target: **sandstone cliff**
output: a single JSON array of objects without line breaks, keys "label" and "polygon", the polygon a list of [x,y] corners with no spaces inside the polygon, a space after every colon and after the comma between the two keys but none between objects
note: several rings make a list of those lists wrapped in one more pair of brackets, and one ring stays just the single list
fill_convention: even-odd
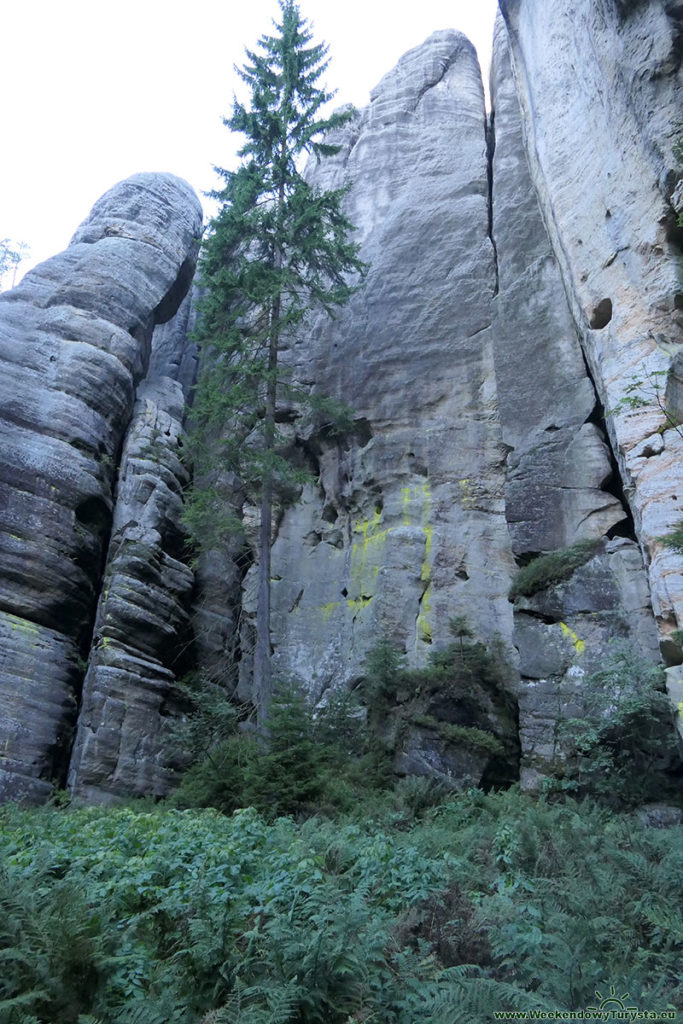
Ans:
[{"label": "sandstone cliff", "polygon": [[[504,741],[508,775],[535,787],[555,755],[557,716],[581,701],[582,680],[602,662],[614,638],[628,638],[649,657],[683,660],[673,630],[682,624],[681,556],[660,539],[683,518],[680,232],[674,221],[681,190],[677,148],[683,6],[673,0],[501,0],[492,67],[492,113],[487,119],[477,55],[462,34],[441,31],[404,56],[337,139],[341,151],[307,172],[322,188],[352,183],[347,209],[370,269],[365,285],[334,320],[313,316],[283,355],[298,383],[348,403],[355,427],[342,439],[287,409],[291,440],[316,477],[279,521],[273,549],[273,642],[276,673],[303,681],[316,699],[362,678],[367,651],[387,638],[418,668],[449,638],[449,620],[464,615],[478,638],[500,641],[511,670],[496,691],[427,711],[447,722],[483,726]],[[201,562],[198,588],[189,568],[179,514],[189,473],[181,458],[183,410],[196,370],[189,299],[173,317],[189,285],[201,220],[196,200],[177,178],[140,175],[101,199],[69,248],[0,300],[3,461],[3,665],[0,678],[4,795],[41,799],[64,774],[77,718],[69,781],[79,796],[104,801],[126,793],[166,793],[174,778],[164,728],[183,705],[174,680],[196,661],[218,679],[237,675],[239,698],[249,699],[255,576],[226,549]],[[395,768],[466,785],[491,775],[485,758],[443,742],[428,728],[413,727],[397,743]],[[512,602],[507,596],[519,564],[581,540],[594,545],[569,579]]]},{"label": "sandstone cliff", "polygon": [[[608,411],[607,426],[639,538],[648,562],[654,610],[664,633],[682,619],[681,557],[658,541],[681,518],[681,432],[676,427],[683,409],[672,405],[668,419],[662,412],[671,360],[681,342],[680,235],[675,225],[671,200],[680,172],[673,149],[680,132],[680,106],[683,6],[678,2],[623,3],[612,0],[542,0],[501,0],[511,45],[515,83],[522,110],[529,167],[586,357],[602,406]],[[621,404],[630,383],[639,383],[636,393],[645,405],[635,409]]]},{"label": "sandstone cliff", "polygon": [[99,200],[66,251],[29,272],[20,286],[0,297],[0,431],[2,438],[0,548],[3,570],[0,597],[2,672],[0,683],[0,792],[7,796],[37,799],[48,794],[55,783],[63,785],[80,698],[111,529],[121,448],[133,411],[137,388],[147,369],[154,325],[172,318],[191,282],[201,228],[201,209],[190,187],[174,176],[141,174],[117,185]]}]

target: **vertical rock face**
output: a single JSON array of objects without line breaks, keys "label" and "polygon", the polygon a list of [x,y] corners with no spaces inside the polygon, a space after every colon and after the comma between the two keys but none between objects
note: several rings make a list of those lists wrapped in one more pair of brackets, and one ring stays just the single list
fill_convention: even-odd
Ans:
[{"label": "vertical rock face", "polygon": [[664,635],[682,620],[683,596],[680,556],[659,540],[683,515],[683,438],[679,427],[680,411],[673,400],[669,415],[663,414],[672,354],[683,341],[679,311],[683,304],[680,271],[680,237],[674,223],[675,186],[682,170],[673,150],[680,131],[682,28],[680,3],[668,0],[634,3],[598,0],[500,0],[511,43],[515,79],[522,110],[530,170],[599,398],[608,414],[607,423],[641,544],[647,553],[654,609]]},{"label": "vertical rock face", "polygon": [[138,388],[136,403],[122,453],[110,541],[71,764],[69,785],[77,796],[99,801],[121,794],[165,794],[169,788],[168,750],[164,749],[164,724],[178,708],[174,685],[180,667],[188,663],[190,639],[188,610],[193,586],[193,573],[184,561],[186,539],[180,525],[183,489],[190,477],[179,458],[184,406],[181,384],[167,376],[149,377]]},{"label": "vertical rock face", "polygon": [[165,725],[184,707],[174,682],[190,662],[192,642],[189,615],[194,578],[187,562],[186,537],[181,525],[182,492],[189,482],[189,473],[182,460],[182,439],[185,404],[196,375],[197,353],[188,338],[194,316],[190,293],[172,320],[154,329],[148,373],[137,389],[136,401],[121,456],[110,539],[69,774],[69,786],[77,797],[102,802],[127,794],[166,794],[173,778],[172,757]]},{"label": "vertical rock face", "polygon": [[[534,785],[553,759],[557,717],[617,636],[628,638],[655,657],[656,643],[647,582],[607,443],[599,399],[584,358],[575,314],[532,182],[505,28],[498,22],[493,67],[495,150],[488,166],[479,70],[469,44],[455,33],[439,33],[405,57],[372,94],[371,104],[337,140],[342,151],[310,173],[325,188],[353,181],[348,210],[371,270],[363,288],[334,321],[316,319],[288,353],[297,379],[349,403],[357,420],[356,436],[334,442],[319,433],[299,437],[320,479],[281,519],[273,549],[273,640],[276,675],[299,678],[320,698],[326,689],[362,676],[367,651],[383,637],[395,642],[417,667],[448,638],[449,618],[465,614],[478,637],[498,635],[518,652],[521,683],[517,689],[523,782]],[[506,597],[515,563],[586,540],[596,541],[594,553],[566,585],[513,607]],[[439,777],[449,774],[430,738],[411,733],[396,764],[429,762]],[[242,651],[249,651],[249,617],[254,611],[253,580],[246,575]],[[243,679],[249,679],[249,659],[243,657]]]},{"label": "vertical rock face", "polygon": [[19,287],[0,297],[0,428],[2,455],[0,471],[0,553],[3,569],[0,591],[0,636],[2,663],[0,670],[0,791],[4,797],[37,799],[49,792],[54,781],[63,779],[112,518],[114,481],[122,442],[133,409],[136,386],[146,371],[153,326],[173,316],[191,281],[202,212],[189,185],[170,175],[140,174],[116,186],[100,199],[65,251],[29,273]]},{"label": "vertical rock face", "polygon": [[[398,644],[413,665],[423,665],[432,646],[449,640],[449,618],[465,614],[481,636],[512,633],[506,594],[512,562],[504,515],[504,449],[496,412],[490,322],[497,273],[488,227],[488,166],[483,90],[474,48],[460,33],[440,31],[403,57],[372,93],[370,104],[336,140],[341,152],[310,171],[315,182],[326,188],[353,182],[347,209],[370,269],[365,284],[335,319],[315,318],[287,354],[297,379],[350,405],[357,425],[355,436],[333,441],[320,434],[301,439],[320,474],[319,483],[306,489],[301,502],[284,513],[273,549],[273,639],[276,673],[299,678],[319,697],[326,689],[360,677],[368,650],[384,637]],[[252,610],[247,576],[247,611]]]},{"label": "vertical rock face", "polygon": [[[511,70],[507,33],[500,17],[496,24],[492,70],[495,146],[492,167],[492,223],[497,252],[500,290],[495,303],[494,327],[497,394],[503,437],[510,449],[506,490],[506,509],[513,549],[520,559],[564,548],[578,541],[600,540],[614,527],[623,534],[630,532],[625,510],[616,492],[620,482],[614,479],[604,434],[596,424],[597,397],[587,369],[560,270],[531,180],[524,142],[519,103]],[[603,662],[614,639],[629,639],[642,651],[656,659],[656,633],[649,607],[649,590],[640,552],[632,539],[621,536],[598,546],[566,584],[549,584],[532,597],[516,600],[514,638],[519,654],[519,710],[522,785],[534,787],[560,752],[556,741],[558,720],[581,692],[583,678]]]},{"label": "vertical rock face", "polygon": [[499,291],[495,305],[495,352],[498,404],[504,441],[511,447],[506,494],[506,509],[515,554],[523,556],[562,548],[584,538],[600,537],[626,516],[620,500],[602,488],[612,474],[607,447],[596,426],[589,420],[598,401],[585,364],[560,273],[529,174],[522,134],[519,104],[512,79],[505,27],[497,20],[492,67],[492,99],[495,115],[495,150],[493,158],[492,224],[498,259]]},{"label": "vertical rock face", "polygon": [[[536,786],[557,754],[557,718],[579,702],[585,676],[601,664],[614,638],[626,638],[654,659],[658,650],[648,581],[669,658],[681,661],[680,646],[665,638],[683,616],[680,556],[659,539],[683,517],[683,356],[680,351],[680,239],[673,214],[682,204],[675,153],[683,14],[678,0],[501,0],[492,71],[493,131],[487,131],[481,80],[474,49],[458,32],[438,32],[400,61],[337,139],[339,153],[308,170],[323,189],[352,183],[347,209],[369,268],[366,282],[334,319],[314,315],[282,353],[296,382],[350,406],[354,428],[341,436],[304,418],[294,402],[282,415],[312,481],[278,520],[272,558],[274,676],[300,680],[316,699],[363,676],[368,651],[384,638],[403,651],[414,669],[450,640],[449,620],[463,615],[479,640],[499,638],[515,668],[464,691],[436,692],[413,719],[394,708],[396,771],[433,774],[450,786],[513,778],[521,745],[521,781]],[[248,700],[255,605],[253,557],[241,546],[200,562],[200,593],[190,628],[192,581],[179,514],[189,474],[181,456],[183,411],[196,370],[189,288],[201,225],[200,208],[188,185],[168,175],[137,175],[106,193],[65,252],[32,272],[18,288],[0,298],[0,796],[41,800],[65,776],[71,743],[70,786],[81,797],[104,802],[127,793],[166,793],[173,780],[165,725],[183,706],[175,680],[195,659],[216,680],[240,678],[238,695]],[[518,564],[579,541],[591,542],[583,566],[512,603],[507,596]],[[479,733],[479,747],[460,743],[469,728]]]}]

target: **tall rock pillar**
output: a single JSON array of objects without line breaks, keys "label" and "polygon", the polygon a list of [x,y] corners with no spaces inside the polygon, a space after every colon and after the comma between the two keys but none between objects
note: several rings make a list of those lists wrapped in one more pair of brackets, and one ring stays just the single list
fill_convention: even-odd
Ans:
[{"label": "tall rock pillar", "polygon": [[112,520],[114,486],[122,442],[132,414],[136,387],[147,369],[153,327],[172,317],[191,283],[201,225],[201,208],[189,185],[170,174],[138,174],[114,187],[100,199],[66,250],[28,273],[19,287],[0,296],[0,556],[3,569],[0,590],[0,797],[40,801],[64,778]]}]

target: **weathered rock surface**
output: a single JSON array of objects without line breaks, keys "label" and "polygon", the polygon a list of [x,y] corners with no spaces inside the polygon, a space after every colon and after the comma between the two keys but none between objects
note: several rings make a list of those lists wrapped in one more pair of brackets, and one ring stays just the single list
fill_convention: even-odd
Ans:
[{"label": "weathered rock surface", "polygon": [[31,271],[17,288],[0,296],[0,434],[2,449],[0,473],[0,557],[3,567],[0,595],[2,666],[0,673],[0,748],[2,756],[1,795],[41,799],[54,781],[63,782],[85,658],[88,650],[112,515],[114,482],[122,441],[132,413],[136,387],[147,367],[153,326],[173,316],[190,283],[201,226],[201,208],[189,185],[171,175],[140,174],[120,183],[99,200],[67,250]]},{"label": "weathered rock surface", "polygon": [[519,719],[522,754],[521,783],[524,788],[537,788],[553,764],[564,755],[558,735],[558,724],[562,718],[579,717],[582,712],[585,677],[603,667],[616,642],[626,643],[642,657],[658,661],[658,636],[652,613],[647,577],[637,545],[625,537],[606,542],[586,564],[575,571],[569,580],[549,587],[530,597],[517,599],[515,610],[515,639],[520,657]]},{"label": "weathered rock surface", "polygon": [[[352,407],[355,429],[339,439],[290,412],[289,436],[316,478],[278,521],[272,565],[274,675],[301,680],[317,698],[364,675],[367,652],[383,638],[394,642],[414,669],[450,640],[449,619],[464,615],[479,640],[499,635],[520,676],[471,700],[461,693],[406,712],[398,700],[388,719],[406,725],[395,743],[396,771],[432,775],[451,786],[488,783],[521,766],[523,785],[536,787],[558,754],[557,721],[581,705],[582,685],[618,637],[657,657],[652,601],[669,662],[683,660],[672,631],[683,615],[682,555],[659,539],[683,517],[683,354],[681,330],[680,232],[674,227],[682,196],[675,151],[682,56],[680,0],[502,0],[491,77],[496,131],[487,133],[480,73],[472,46],[457,32],[438,32],[399,61],[337,140],[341,151],[308,171],[324,189],[352,182],[347,208],[370,269],[366,283],[334,320],[314,315],[283,352],[297,381]],[[0,297],[0,644],[0,795],[39,801],[63,779],[77,717],[69,784],[81,798],[106,802],[127,793],[166,793],[174,778],[166,724],[183,706],[175,681],[193,657],[211,677],[233,685],[239,661],[239,697],[248,700],[255,575],[243,547],[202,558],[196,602],[179,517],[187,473],[181,457],[183,408],[196,374],[197,352],[186,336],[194,314],[188,297],[202,215],[190,187],[169,175],[138,175],[103,196],[66,251],[32,272],[17,289]],[[596,553],[566,581],[511,604],[506,595],[518,561],[586,539],[597,539]],[[492,733],[505,749],[497,764],[488,746],[452,742],[460,727]],[[672,700],[681,699],[679,664],[668,672]],[[248,535],[256,516],[247,508]]]},{"label": "weathered rock surface", "polygon": [[[496,23],[492,69],[492,97],[495,121],[492,220],[498,260],[500,291],[496,300],[494,322],[497,394],[503,437],[512,449],[508,462],[506,510],[515,555],[525,556],[562,549],[578,541],[604,537],[617,524],[627,533],[626,512],[618,496],[608,489],[614,485],[609,451],[603,433],[594,423],[597,398],[587,369],[560,270],[531,180],[522,131],[520,107],[511,71],[507,34],[501,18]],[[514,637],[519,654],[519,729],[522,754],[521,779],[523,787],[536,787],[560,754],[556,723],[574,700],[580,708],[583,680],[608,657],[611,643],[620,638],[656,660],[657,646],[646,574],[637,544],[622,537],[609,542],[567,582],[516,602]]]},{"label": "weathered rock surface", "polygon": [[511,446],[506,491],[506,512],[516,556],[561,549],[581,539],[600,537],[626,516],[620,500],[604,489],[612,473],[608,449],[597,427],[588,421],[596,406],[596,395],[587,371],[558,266],[533,187],[526,158],[519,105],[513,82],[505,27],[499,17],[496,24],[491,79],[495,132],[495,149],[492,164],[492,223],[498,263],[499,293],[495,301],[494,328],[498,406],[504,440]]},{"label": "weathered rock surface", "polygon": [[189,615],[195,576],[188,565],[187,538],[181,524],[182,494],[191,477],[182,460],[184,410],[196,377],[198,359],[195,345],[188,338],[196,315],[189,292],[174,318],[154,329],[147,375],[138,388],[136,402],[121,455],[111,533],[69,775],[69,787],[78,798],[101,802],[125,795],[166,794],[176,778],[173,750],[167,735],[167,724],[187,707],[175,680],[192,665],[193,641]]},{"label": "weathered rock surface", "polygon": [[[483,87],[474,49],[460,33],[440,31],[403,57],[372,93],[370,105],[335,139],[342,151],[310,171],[315,182],[326,188],[353,181],[347,208],[370,269],[364,286],[334,319],[315,318],[292,344],[289,359],[299,380],[313,383],[316,391],[342,399],[351,407],[359,427],[356,436],[335,443],[314,436],[302,439],[320,467],[320,485],[307,487],[299,504],[284,513],[273,548],[273,641],[276,674],[301,679],[318,698],[327,688],[349,683],[363,674],[366,654],[384,636],[395,642],[414,666],[424,665],[430,649],[449,640],[448,619],[466,614],[479,636],[511,635],[511,609],[506,596],[513,563],[504,515],[505,456],[496,410],[490,322],[496,283],[495,257],[488,231],[488,174]],[[253,613],[250,574],[246,580],[246,612]]]},{"label": "weathered rock surface", "polygon": [[[590,370],[607,417],[607,424],[640,542],[647,555],[654,609],[664,635],[683,619],[683,582],[681,557],[659,541],[683,514],[683,437],[662,412],[671,360],[683,340],[681,325],[680,233],[675,229],[674,194],[681,170],[673,151],[680,132],[682,25],[680,0],[659,0],[629,5],[600,0],[500,0],[511,43],[515,81],[522,108],[529,165]],[[659,431],[662,439],[655,446],[648,442]],[[637,408],[622,399],[638,398]]]},{"label": "weathered rock surface", "polygon": [[178,382],[164,375],[146,379],[140,386],[122,454],[112,529],[70,770],[70,786],[75,795],[100,801],[120,794],[163,794],[168,792],[173,778],[165,728],[168,718],[183,705],[174,685],[180,669],[189,663],[189,609],[194,577],[186,562],[186,538],[181,527],[182,491],[189,481],[189,474],[179,458],[184,406],[183,390]]}]

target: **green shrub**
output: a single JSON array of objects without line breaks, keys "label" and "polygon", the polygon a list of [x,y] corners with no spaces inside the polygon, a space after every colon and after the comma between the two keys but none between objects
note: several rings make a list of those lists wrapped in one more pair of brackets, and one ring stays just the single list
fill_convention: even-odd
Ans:
[{"label": "green shrub", "polygon": [[530,596],[539,591],[570,578],[575,570],[586,563],[600,548],[600,540],[582,540],[567,548],[539,556],[520,568],[513,580],[509,593],[509,599],[513,600],[521,596]]},{"label": "green shrub", "polygon": [[167,731],[169,751],[173,757],[182,759],[191,764],[205,757],[208,751],[235,735],[240,719],[244,717],[242,709],[229,699],[226,689],[208,679],[200,673],[190,673],[180,681],[180,687],[187,701],[187,713],[182,717],[170,722]]},{"label": "green shrub", "polygon": [[185,774],[170,803],[179,807],[213,807],[225,813],[244,807],[254,807],[270,818],[288,814],[302,816],[318,813],[329,814],[353,807],[363,796],[390,785],[390,767],[384,751],[370,740],[362,709],[349,694],[333,694],[325,707],[315,711],[303,691],[294,686],[280,684],[273,696],[269,712],[267,737],[238,731],[237,717],[226,712],[223,719],[231,723],[232,733],[209,748]]},{"label": "green shrub", "polygon": [[491,733],[475,727],[466,726],[440,721],[429,715],[419,714],[412,718],[413,723],[436,732],[441,737],[448,742],[494,756],[503,756],[505,752],[502,743]]},{"label": "green shrub", "polygon": [[683,519],[677,522],[670,532],[658,538],[659,541],[679,552],[683,552]]},{"label": "green shrub", "polygon": [[107,953],[114,947],[110,924],[100,908],[92,905],[87,885],[77,872],[66,873],[54,867],[49,857],[39,849],[27,870],[10,863],[0,867],[0,1023],[11,1024],[26,1019],[45,1021],[76,1022],[81,1012],[87,1012],[102,989],[109,966]]},{"label": "green shrub", "polygon": [[404,659],[385,641],[367,659],[368,677],[361,691],[368,704],[368,722],[396,753],[409,738],[411,723],[432,730],[450,747],[477,750],[490,758],[483,769],[483,786],[509,785],[519,777],[519,755],[514,698],[509,691],[510,672],[501,641],[495,637],[488,645],[475,640],[464,616],[451,619],[450,630],[455,640],[430,652],[428,665],[421,669],[406,669]]},{"label": "green shrub", "polygon": [[618,806],[635,806],[647,800],[676,797],[680,760],[677,756],[672,708],[666,692],[663,666],[645,660],[627,645],[615,645],[614,651],[603,667],[585,678],[582,690],[582,718],[560,719],[558,732],[569,759],[562,772],[563,785],[582,794],[588,793]]},{"label": "green shrub", "polygon": [[363,698],[371,716],[381,711],[386,704],[394,701],[400,680],[405,670],[405,658],[388,639],[384,639],[368,652],[365,664],[366,674],[362,691]]}]

